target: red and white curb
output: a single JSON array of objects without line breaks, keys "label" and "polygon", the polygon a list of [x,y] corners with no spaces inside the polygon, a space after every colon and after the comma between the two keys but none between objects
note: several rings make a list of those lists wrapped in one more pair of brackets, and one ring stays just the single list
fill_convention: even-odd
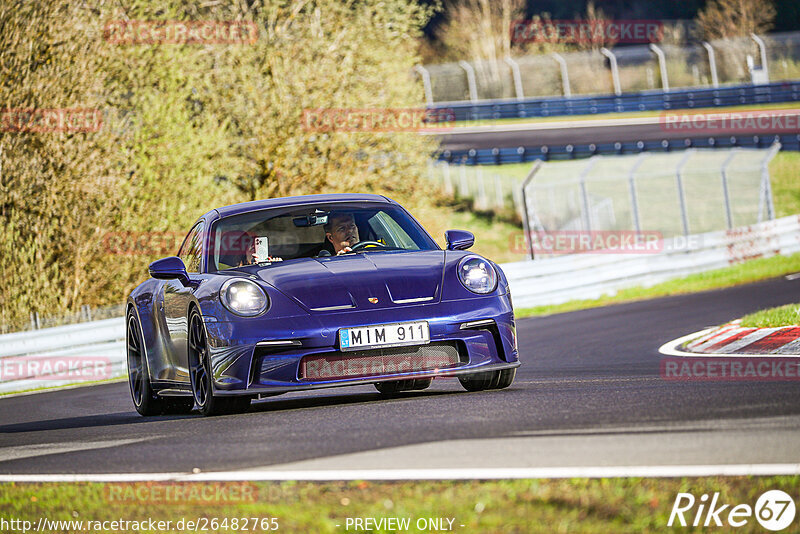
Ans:
[{"label": "red and white curb", "polygon": [[667,342],[659,348],[659,353],[670,356],[691,357],[732,357],[800,357],[800,327],[793,326],[773,328],[749,328],[740,326],[740,321],[736,320],[723,326],[710,328]]}]

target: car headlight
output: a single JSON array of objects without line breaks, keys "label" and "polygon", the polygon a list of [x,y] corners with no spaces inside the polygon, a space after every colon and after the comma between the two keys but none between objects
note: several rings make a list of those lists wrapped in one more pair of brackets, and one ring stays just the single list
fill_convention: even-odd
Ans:
[{"label": "car headlight", "polygon": [[497,273],[488,260],[481,258],[471,257],[462,261],[458,268],[458,275],[461,282],[467,289],[475,293],[482,294],[486,294],[492,292],[496,288],[498,279]]},{"label": "car headlight", "polygon": [[269,304],[269,299],[261,287],[255,283],[249,280],[239,278],[226,281],[222,286],[220,290],[220,297],[223,304],[226,308],[235,314],[243,316],[251,317],[259,315],[265,312]]}]

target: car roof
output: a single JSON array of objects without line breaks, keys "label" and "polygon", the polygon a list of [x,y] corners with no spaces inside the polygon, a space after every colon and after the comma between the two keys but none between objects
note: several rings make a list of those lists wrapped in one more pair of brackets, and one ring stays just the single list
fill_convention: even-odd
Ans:
[{"label": "car roof", "polygon": [[318,194],[275,198],[259,200],[235,204],[222,207],[213,210],[205,215],[209,215],[215,212],[220,218],[264,209],[293,206],[308,204],[334,202],[376,202],[397,204],[396,202],[384,196],[375,194],[351,194]]}]

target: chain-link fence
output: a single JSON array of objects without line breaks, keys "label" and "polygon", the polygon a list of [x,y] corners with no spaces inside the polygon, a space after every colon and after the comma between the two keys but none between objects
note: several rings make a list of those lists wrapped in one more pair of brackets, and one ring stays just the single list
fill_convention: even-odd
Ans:
[{"label": "chain-link fence", "polygon": [[726,84],[792,80],[800,78],[800,32],[720,40],[683,46],[663,45],[620,46],[608,51],[586,51],[507,58],[498,62],[486,61],[461,62],[425,66],[430,79],[423,78],[430,103],[601,94],[690,87],[715,87]]},{"label": "chain-link fence", "polygon": [[[537,163],[496,166],[451,165],[444,161],[431,161],[429,171],[430,178],[446,193],[458,198],[470,200],[475,210],[515,214],[534,231],[609,231],[622,230],[659,232],[665,238],[733,228],[774,218],[768,165],[781,146],[777,143],[767,149],[699,149],[662,153],[650,152],[617,156],[596,156],[586,159]],[[531,179],[525,181],[532,168],[536,169]]]},{"label": "chain-link fence", "polygon": [[523,186],[523,204],[527,209],[522,218],[531,232],[597,232],[612,231],[651,232],[666,238],[730,229],[753,224],[774,218],[768,165],[781,146],[777,143],[768,149],[698,150],[692,149],[677,153],[648,153],[620,156],[598,156],[585,160],[542,164]]}]

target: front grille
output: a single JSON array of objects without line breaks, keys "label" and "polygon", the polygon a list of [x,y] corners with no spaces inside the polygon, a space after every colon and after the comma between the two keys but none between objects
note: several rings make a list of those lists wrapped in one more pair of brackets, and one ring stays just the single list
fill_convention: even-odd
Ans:
[{"label": "front grille", "polygon": [[320,380],[379,376],[400,373],[437,370],[455,367],[467,361],[465,351],[460,350],[457,342],[438,342],[425,345],[398,347],[343,352],[333,352],[309,355],[302,358],[299,370],[299,378],[305,380]]}]

